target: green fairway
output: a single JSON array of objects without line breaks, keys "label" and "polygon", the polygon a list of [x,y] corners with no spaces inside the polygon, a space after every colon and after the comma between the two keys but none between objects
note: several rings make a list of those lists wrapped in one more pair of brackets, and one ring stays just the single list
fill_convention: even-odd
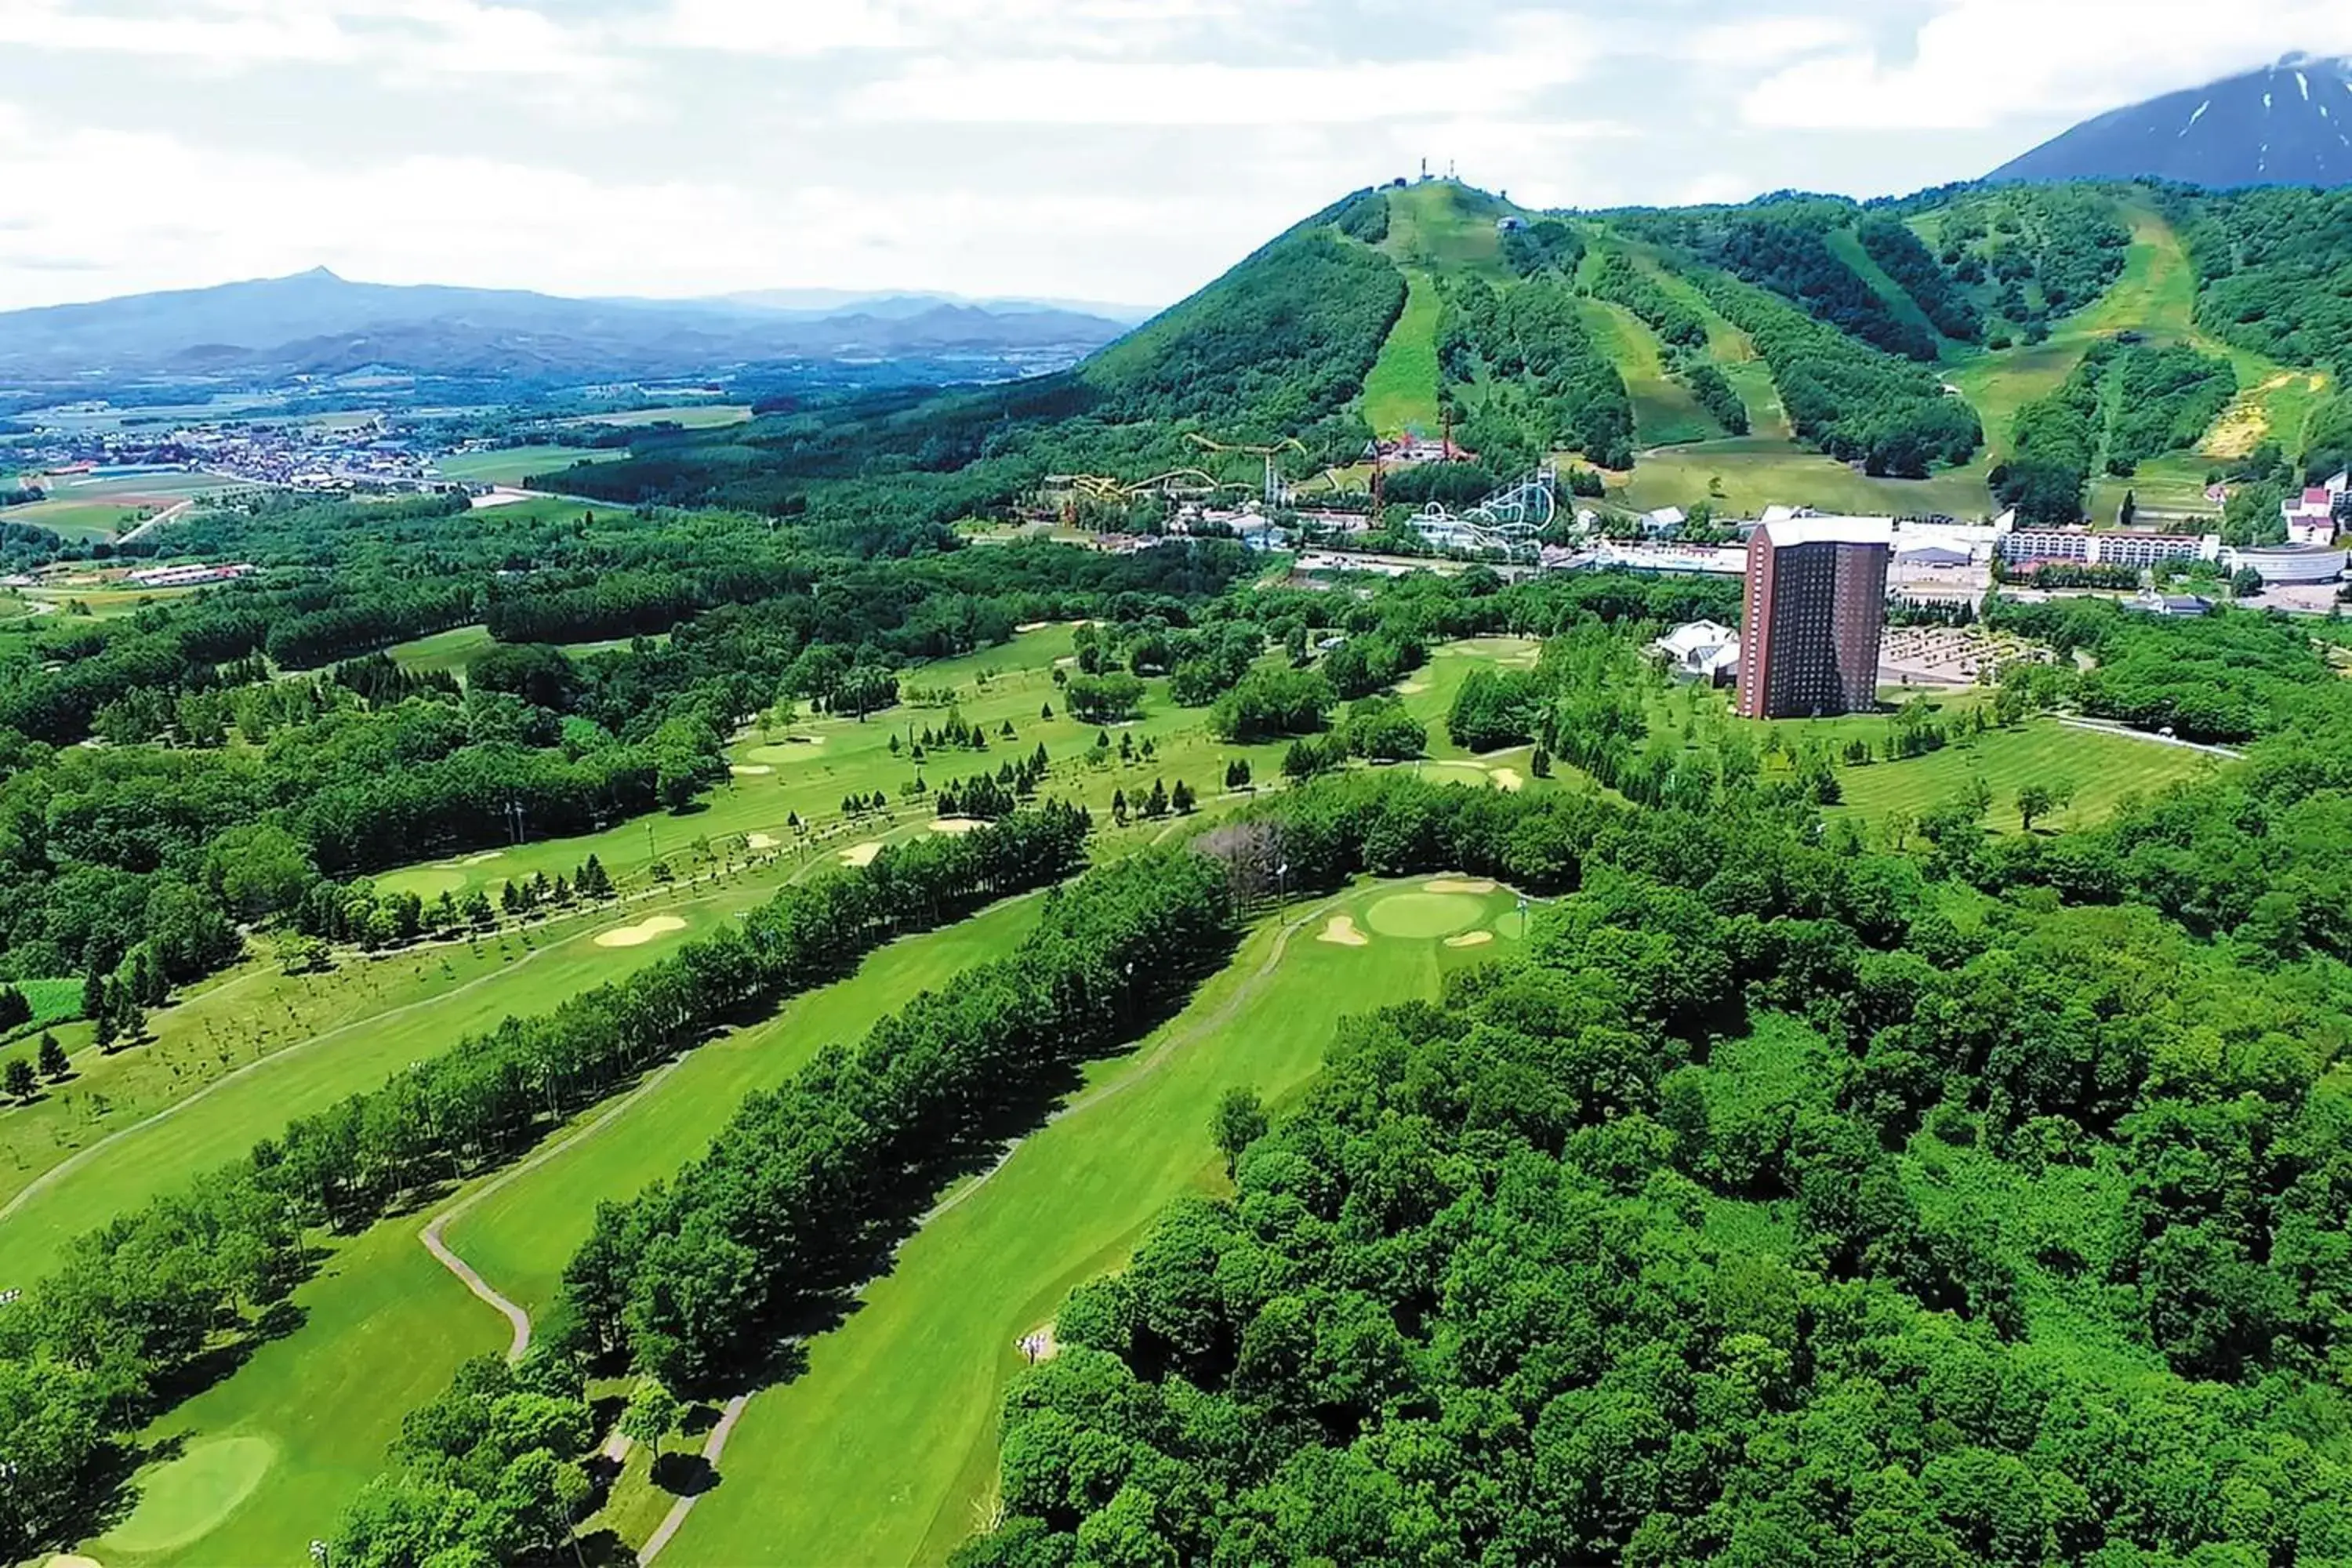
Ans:
[{"label": "green fairway", "polygon": [[2074,792],[2072,806],[2040,820],[2037,826],[2069,827],[2091,826],[2109,816],[2127,794],[2153,795],[2170,784],[2205,775],[2219,764],[2219,759],[2151,737],[2113,734],[2042,720],[2013,730],[1991,730],[1918,758],[1840,769],[1844,809],[1872,817],[1899,811],[1916,814],[1960,795],[1974,778],[1982,778],[1994,797],[1987,826],[2004,831],[2018,829],[2015,802],[2018,790],[2027,784],[2071,785]]},{"label": "green fairway", "polygon": [[[157,1423],[151,1438],[187,1437],[184,1455],[152,1467],[139,1479],[139,1504],[93,1547],[106,1563],[197,1564],[299,1562],[306,1541],[327,1532],[340,1509],[377,1469],[404,1414],[436,1394],[462,1359],[506,1346],[506,1322],[436,1263],[417,1241],[425,1213],[385,1220],[341,1247],[324,1270],[295,1296],[306,1318],[291,1335],[264,1346],[229,1378]],[[882,1015],[1017,942],[1036,918],[1037,900],[1008,903],[947,931],[909,938],[872,956],[855,976],[797,1000],[772,1020],[705,1045],[616,1108],[594,1109],[551,1142],[551,1155],[509,1181],[491,1172],[435,1203],[427,1214],[462,1204],[474,1190],[497,1189],[446,1233],[450,1247],[530,1310],[544,1306],[602,1198],[624,1198],[697,1154],[750,1090],[781,1082],[827,1041],[854,1039]]]},{"label": "green fairway", "polygon": [[897,942],[868,958],[854,979],[796,999],[772,1020],[706,1045],[688,1056],[656,1089],[633,1102],[594,1135],[567,1148],[463,1215],[446,1233],[446,1243],[507,1296],[535,1313],[551,1302],[564,1266],[589,1232],[597,1202],[631,1198],[651,1181],[669,1174],[709,1142],[749,1092],[779,1085],[826,1043],[854,1043],[880,1016],[903,1005],[921,990],[937,988],[971,966],[1010,952],[1033,927],[1041,905],[1036,899],[1024,899],[998,906],[954,927]]},{"label": "green fairway", "polygon": [[[677,900],[589,913],[488,940],[351,963],[332,974],[285,977],[259,964],[152,1017],[156,1041],[110,1057],[77,1049],[81,1077],[0,1122],[0,1186],[12,1199],[0,1230],[0,1279],[32,1279],[49,1270],[66,1239],[239,1156],[295,1117],[313,1113],[512,1014],[533,1014],[668,953],[691,936],[717,930],[773,892],[791,869],[779,864],[680,892]],[[634,945],[607,945],[597,939],[664,914],[682,924]],[[68,1042],[87,1038],[88,1026],[75,1026]]]},{"label": "green fairway", "polygon": [[[1359,930],[1383,898],[1418,894],[1419,882],[1367,888],[1297,913],[1285,934],[1263,925],[1185,1011],[1127,1057],[1097,1067],[1066,1112],[1024,1142],[991,1174],[951,1194],[898,1252],[889,1273],[870,1284],[846,1324],[811,1342],[805,1374],[755,1396],[726,1450],[719,1484],[704,1498],[662,1560],[666,1563],[810,1565],[939,1563],[982,1522],[995,1482],[997,1412],[1006,1383],[1024,1364],[1018,1340],[1051,1320],[1072,1286],[1122,1265],[1143,1228],[1171,1197],[1225,1185],[1207,1128],[1213,1104],[1229,1086],[1250,1085],[1272,1101],[1294,1093],[1315,1074],[1339,1017],[1411,999],[1433,997],[1449,967],[1483,961],[1478,949],[1371,935],[1355,944],[1321,939],[1343,915]],[[1465,900],[1507,939],[1519,929],[1510,895]]]},{"label": "green fairway", "polygon": [[1432,434],[1439,428],[1441,415],[1438,404],[1439,370],[1436,340],[1441,305],[1433,281],[1421,270],[1407,271],[1407,301],[1363,384],[1363,414],[1378,437],[1390,439],[1413,430]]},{"label": "green fairway", "polygon": [[403,668],[417,673],[446,673],[461,677],[469,662],[495,645],[486,626],[470,624],[397,645],[385,651]]}]

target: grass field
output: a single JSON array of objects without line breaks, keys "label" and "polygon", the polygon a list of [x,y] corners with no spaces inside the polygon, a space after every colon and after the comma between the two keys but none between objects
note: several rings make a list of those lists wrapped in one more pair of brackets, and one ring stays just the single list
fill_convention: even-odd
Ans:
[{"label": "grass field", "polygon": [[[362,1484],[381,1468],[383,1450],[405,1412],[438,1393],[460,1360],[505,1348],[507,1324],[431,1258],[416,1239],[425,1214],[383,1221],[341,1247],[325,1270],[296,1294],[306,1319],[295,1333],[264,1346],[231,1377],[156,1424],[151,1441],[184,1440],[186,1453],[153,1467],[139,1479],[141,1502],[91,1548],[108,1564],[295,1563]],[[950,931],[908,939],[872,957],[856,976],[797,1000],[772,1021],[704,1046],[606,1121],[598,1110],[583,1115],[577,1141],[504,1186],[449,1232],[450,1245],[528,1310],[544,1307],[601,1198],[624,1198],[697,1152],[750,1089],[780,1082],[827,1040],[854,1038],[881,1015],[1015,942],[1034,918],[1034,900],[998,908]],[[437,1213],[500,1178],[494,1173],[447,1194],[428,1211]]]},{"label": "grass field", "polygon": [[1920,480],[1874,479],[1847,465],[1784,439],[1759,434],[1644,452],[1617,494],[1624,505],[1643,510],[1711,498],[1718,513],[1753,517],[1769,504],[1808,505],[1828,512],[1915,514],[1938,512],[1969,518],[1982,514],[1990,504],[1980,468],[1948,470]]},{"label": "grass field", "polygon": [[621,460],[628,455],[620,451],[597,451],[559,446],[531,446],[452,455],[437,460],[435,466],[445,479],[469,484],[520,485],[534,475],[549,475],[581,463],[596,463]]},{"label": "grass field", "polygon": [[1918,303],[1872,258],[1852,228],[1837,228],[1825,237],[1829,249],[1866,283],[1893,315],[1927,331],[1941,351],[1948,353],[1957,348],[1938,331]]},{"label": "grass field", "polygon": [[1494,226],[1498,216],[1516,210],[1454,182],[1437,180],[1389,191],[1390,231],[1381,247],[1409,270],[1433,267],[1448,273],[1467,272],[1496,284],[1510,282],[1514,275],[1502,258],[1500,238]]},{"label": "grass field", "polygon": [[665,423],[675,424],[684,429],[708,429],[747,422],[753,416],[751,405],[698,403],[580,416],[562,422],[569,425],[600,425],[625,427],[642,427]]},{"label": "grass field", "polygon": [[[584,914],[476,943],[444,946],[373,961],[352,959],[334,973],[288,977],[259,961],[149,1017],[154,1041],[106,1058],[87,1047],[89,1025],[66,1025],[57,1032],[73,1052],[79,1076],[0,1120],[0,1194],[10,1201],[0,1224],[0,1279],[32,1279],[49,1270],[66,1239],[236,1158],[293,1118],[317,1111],[514,1013],[533,1013],[667,954],[692,936],[719,929],[773,892],[793,868],[784,863],[740,871],[665,901]],[[683,927],[634,947],[600,945],[597,936],[658,912],[677,917]]]},{"label": "grass field", "polygon": [[2110,815],[2127,795],[2152,795],[2170,784],[2204,776],[2221,764],[2210,756],[2147,737],[2131,737],[2080,729],[2046,720],[1963,740],[1924,757],[1840,769],[1844,811],[1877,817],[1899,811],[1915,815],[1962,793],[1974,778],[1981,778],[1993,794],[1988,825],[2005,832],[2018,828],[2015,805],[2018,789],[2029,784],[2068,784],[2075,791],[2071,807],[2039,820],[2037,826],[2065,827],[2093,825]]},{"label": "grass field", "polygon": [[1439,370],[1436,338],[1441,305],[1434,284],[1426,273],[1417,270],[1407,271],[1408,299],[1363,385],[1363,412],[1377,436],[1388,439],[1412,431],[1435,432],[1442,417],[1438,404]]},{"label": "grass field", "polygon": [[[995,1481],[997,1410],[1006,1384],[1024,1363],[1018,1339],[1050,1320],[1072,1286],[1121,1266],[1150,1218],[1179,1194],[1225,1190],[1207,1125],[1217,1097],[1238,1083],[1279,1102],[1314,1076],[1339,1017],[1435,993],[1444,971],[1487,956],[1519,934],[1509,895],[1429,894],[1413,886],[1371,886],[1294,915],[1286,937],[1263,926],[1184,1012],[1129,1056],[1098,1066],[1066,1113],[1026,1141],[987,1178],[957,1191],[899,1251],[890,1274],[871,1283],[847,1324],[810,1342],[806,1374],[754,1396],[725,1454],[719,1484],[705,1497],[662,1561],[679,1564],[939,1563],[982,1521]],[[1320,940],[1345,915],[1363,946]],[[1474,932],[1490,937],[1485,947],[1446,945]]]},{"label": "grass field", "polygon": [[1703,409],[1688,389],[1667,374],[1660,342],[1649,327],[1622,306],[1589,297],[1580,302],[1585,323],[1620,370],[1633,402],[1638,444],[1652,448],[1722,437],[1725,428]]}]

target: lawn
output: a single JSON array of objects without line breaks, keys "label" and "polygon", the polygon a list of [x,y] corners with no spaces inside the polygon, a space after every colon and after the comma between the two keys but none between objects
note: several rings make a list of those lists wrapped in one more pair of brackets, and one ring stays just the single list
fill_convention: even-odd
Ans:
[{"label": "lawn", "polygon": [[[309,1539],[328,1533],[341,1505],[383,1466],[383,1450],[405,1413],[438,1393],[465,1357],[504,1350],[508,1331],[500,1317],[473,1298],[417,1244],[424,1219],[499,1178],[492,1172],[417,1213],[383,1222],[341,1247],[325,1269],[296,1293],[302,1326],[262,1348],[229,1378],[155,1424],[150,1440],[184,1437],[188,1452],[141,1476],[142,1503],[91,1547],[108,1563],[298,1563]],[[583,1115],[578,1141],[505,1186],[448,1233],[453,1247],[529,1308],[543,1307],[601,1198],[624,1198],[698,1152],[750,1089],[779,1082],[828,1040],[855,1037],[881,1015],[1016,942],[1035,916],[1034,899],[997,909],[949,931],[908,939],[870,958],[856,976],[798,1000],[772,1021],[704,1046],[605,1123],[595,1110]]]},{"label": "lawn", "polygon": [[[1279,1102],[1314,1077],[1339,1017],[1413,998],[1433,998],[1444,972],[1498,950],[1446,944],[1474,932],[1507,943],[1520,930],[1510,895],[1427,894],[1414,885],[1372,887],[1297,911],[1286,938],[1265,924],[1182,1014],[1127,1057],[1098,1066],[1069,1108],[982,1181],[950,1194],[842,1328],[811,1341],[805,1375],[755,1395],[726,1450],[719,1484],[704,1498],[663,1559],[678,1564],[939,1563],[982,1521],[995,1483],[997,1413],[1005,1386],[1024,1363],[1016,1342],[1051,1319],[1072,1286],[1121,1266],[1151,1217],[1180,1194],[1226,1190],[1207,1129],[1212,1107],[1227,1088],[1244,1084]],[[1336,914],[1348,916],[1364,945],[1321,941]]]},{"label": "lawn", "polygon": [[1409,430],[1434,434],[1442,420],[1438,401],[1439,368],[1435,338],[1442,307],[1434,284],[1427,274],[1417,269],[1407,272],[1407,300],[1364,384],[1363,412],[1377,435],[1384,438],[1402,436]]}]

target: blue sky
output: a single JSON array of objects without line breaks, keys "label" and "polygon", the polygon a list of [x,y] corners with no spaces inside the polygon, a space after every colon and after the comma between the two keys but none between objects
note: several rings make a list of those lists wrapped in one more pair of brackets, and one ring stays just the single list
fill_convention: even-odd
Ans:
[{"label": "blue sky", "polygon": [[1199,285],[1274,231],[1347,190],[1432,163],[1535,205],[1738,198],[1782,186],[1874,195],[1975,175],[2092,112],[2263,63],[2288,50],[2352,52],[2352,6],[2338,0],[1655,0],[1643,5],[1461,0],[0,0],[0,309],[330,267],[355,278],[667,296],[775,287],[916,288],[1162,303]]}]

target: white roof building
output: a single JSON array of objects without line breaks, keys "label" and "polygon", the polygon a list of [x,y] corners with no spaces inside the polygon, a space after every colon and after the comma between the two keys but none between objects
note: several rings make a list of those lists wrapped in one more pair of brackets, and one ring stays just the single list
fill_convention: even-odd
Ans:
[{"label": "white roof building", "polygon": [[1738,675],[1741,639],[1737,630],[1706,619],[1679,626],[1650,646],[1653,651],[1661,657],[1676,676],[1717,681],[1729,680]]}]

